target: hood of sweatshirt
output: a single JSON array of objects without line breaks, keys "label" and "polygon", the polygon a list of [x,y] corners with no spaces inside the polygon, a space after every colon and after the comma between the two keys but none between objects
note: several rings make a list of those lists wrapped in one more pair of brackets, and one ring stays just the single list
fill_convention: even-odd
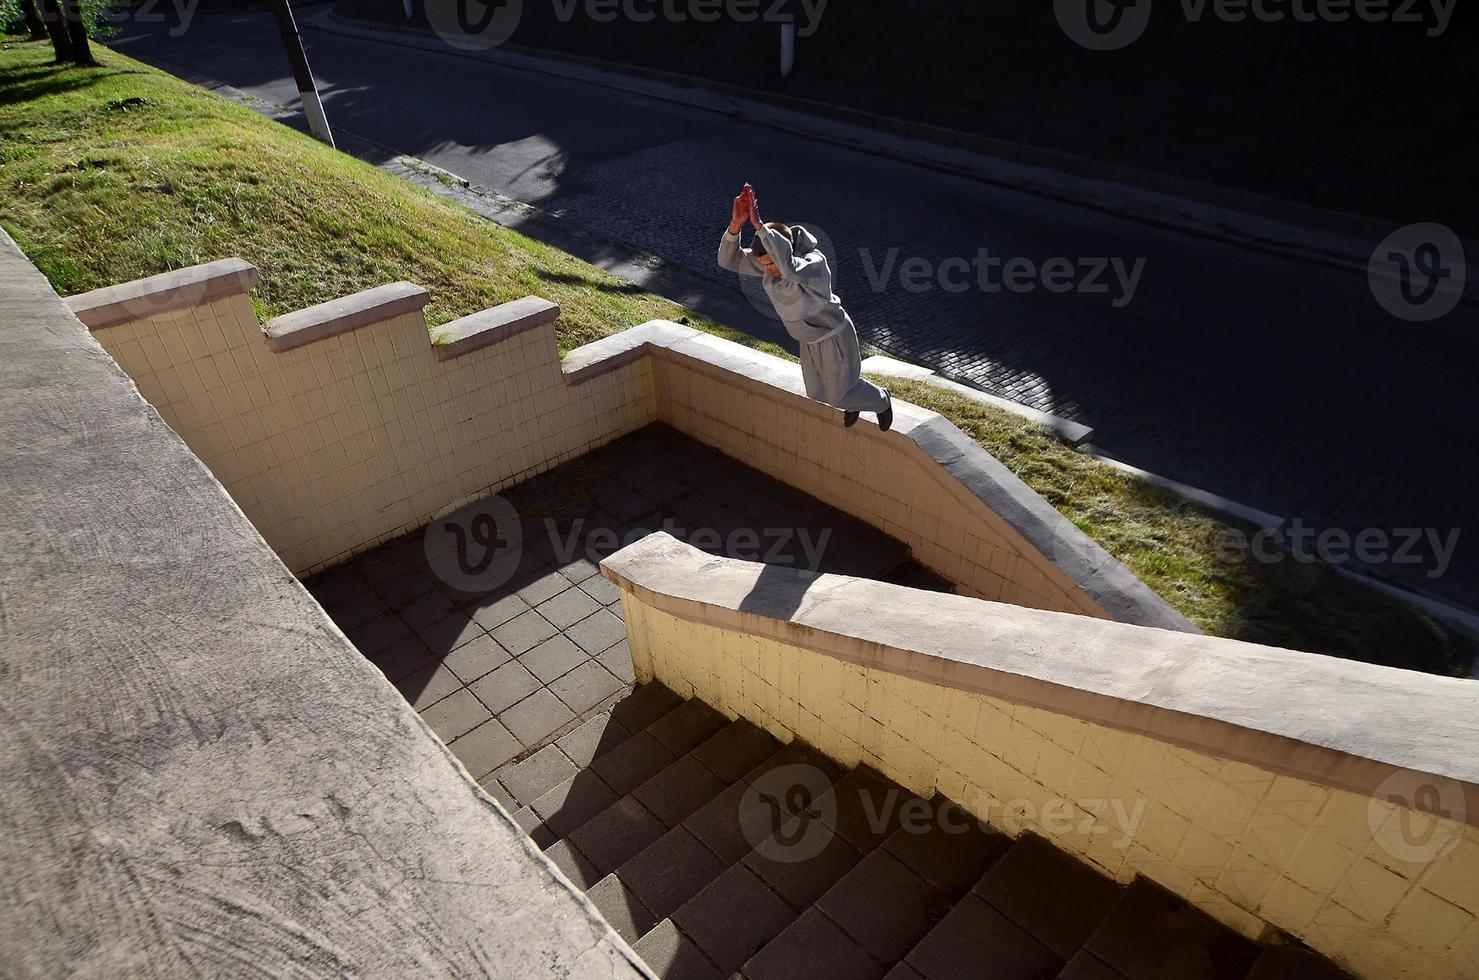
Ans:
[{"label": "hood of sweatshirt", "polygon": [[816,237],[801,225],[791,225],[791,229],[795,240],[793,248],[793,253],[798,256],[805,255],[817,249],[819,244]]}]

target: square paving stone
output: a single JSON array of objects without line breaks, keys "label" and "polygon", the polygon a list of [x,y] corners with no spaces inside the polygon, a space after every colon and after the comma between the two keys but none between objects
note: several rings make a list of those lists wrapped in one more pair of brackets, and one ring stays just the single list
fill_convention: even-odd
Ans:
[{"label": "square paving stone", "polygon": [[420,712],[423,719],[442,740],[449,743],[492,717],[491,713],[469,690],[461,689]]},{"label": "square paving stone", "polygon": [[476,622],[490,633],[503,624],[528,611],[531,607],[516,595],[510,594],[503,594],[495,597],[491,596],[479,599],[467,605],[466,609]]},{"label": "square paving stone", "polygon": [[565,630],[565,634],[589,654],[597,655],[626,638],[625,628],[620,618],[612,614],[609,610],[602,609]]},{"label": "square paving stone", "polygon": [[524,746],[532,748],[547,739],[575,717],[569,709],[546,689],[540,689],[499,714],[498,718],[505,727],[515,735]]},{"label": "square paving stone", "polygon": [[683,826],[727,866],[743,859],[754,845],[747,839],[739,819],[744,797],[748,787],[744,784],[735,784],[728,787],[684,821]]},{"label": "square paving stone", "polygon": [[673,914],[672,919],[679,928],[704,954],[727,974],[735,972],[767,942],[780,933],[795,917],[794,910],[770,890],[745,866],[737,865],[729,869]]},{"label": "square paving stone", "polygon": [[507,650],[515,656],[521,655],[553,636],[559,631],[536,611],[532,609],[495,628],[491,632],[494,638]]},{"label": "square paving stone", "polygon": [[674,911],[722,873],[725,866],[685,828],[680,826],[671,830],[620,866],[617,873],[625,884],[655,916],[662,917]]},{"label": "square paving stone", "polygon": [[412,706],[419,711],[429,707],[462,688],[460,680],[443,665],[430,661],[426,666],[400,678],[394,682],[395,686]]},{"label": "square paving stone", "polygon": [[836,783],[831,792],[835,800],[835,809],[822,808],[823,819],[862,853],[867,853],[887,839],[898,828],[901,808],[917,797],[886,777],[866,767],[857,767]]},{"label": "square paving stone", "polygon": [[494,713],[500,713],[522,700],[540,688],[539,681],[517,661],[512,661],[495,669],[470,685],[470,690]]},{"label": "square paving stone", "polygon": [[373,656],[394,643],[412,635],[410,627],[395,614],[387,612],[344,632],[359,651],[367,657]]},{"label": "square paving stone", "polygon": [[626,888],[620,879],[613,875],[609,874],[589,889],[588,894],[609,924],[629,943],[634,943],[654,925],[656,920],[639,899]]},{"label": "square paving stone", "polygon": [[546,685],[589,660],[587,654],[562,635],[556,634],[521,655],[518,660]]},{"label": "square paving stone", "polygon": [[[528,811],[527,806],[521,806],[504,788],[497,780],[498,770],[485,775],[477,780],[481,788],[507,810],[516,818],[519,811]],[[538,824],[538,818],[529,811],[529,819],[534,824]]]},{"label": "square paving stone", "polygon": [[906,961],[894,965],[884,977],[884,980],[928,980]]},{"label": "square paving stone", "polygon": [[571,588],[571,583],[552,568],[545,568],[518,586],[516,595],[531,606],[535,607]]},{"label": "square paving stone", "polygon": [[573,625],[599,609],[601,605],[579,588],[569,588],[535,607],[545,618],[558,628],[563,629]]},{"label": "square paving stone", "polygon": [[413,634],[395,642],[368,658],[387,678],[393,682],[413,672],[429,666],[434,666],[438,662],[429,649]]},{"label": "square paving stone", "polygon": [[495,720],[489,720],[451,742],[448,747],[464,766],[474,779],[480,779],[518,754],[523,748],[514,737]]},{"label": "square paving stone", "polygon": [[556,745],[548,745],[527,758],[498,773],[498,782],[512,799],[523,805],[528,805],[548,791],[576,773],[577,768]]},{"label": "square paving stone", "polygon": [[314,575],[301,581],[306,589],[325,607],[341,603],[370,589],[369,584],[356,573],[350,563]]},{"label": "square paving stone", "polygon": [[1063,958],[1070,958],[1089,938],[1114,905],[1122,891],[1116,883],[1035,834],[1022,834],[974,888],[974,892]]},{"label": "square paving stone", "polygon": [[726,725],[727,721],[724,715],[698,699],[692,699],[679,706],[647,728],[648,732],[676,756],[686,754]]},{"label": "square paving stone", "polygon": [[549,689],[578,715],[591,710],[608,698],[620,692],[625,685],[596,661],[583,659],[585,655],[581,652],[583,663],[557,679],[550,682]]},{"label": "square paving stone", "polygon": [[417,636],[436,654],[444,655],[487,633],[462,610],[455,610],[447,616],[430,625],[417,630]]},{"label": "square paving stone", "polygon": [[911,967],[932,980],[980,980],[983,964],[989,964],[994,975],[1023,980],[1045,980],[1056,975],[1063,964],[1062,959],[973,894],[968,894],[909,952],[907,959]]},{"label": "square paving stone", "polygon": [[605,606],[618,602],[620,598],[620,589],[611,581],[601,576],[595,576],[584,580],[579,583],[579,588],[599,604]]},{"label": "square paving stone", "polygon": [[600,873],[604,874],[615,869],[660,837],[665,830],[665,826],[633,797],[626,796],[569,834],[568,838]]},{"label": "square paving stone", "polygon": [[635,789],[632,794],[668,827],[674,827],[723,790],[726,784],[689,754],[682,757]]},{"label": "square paving stone", "polygon": [[872,980],[883,976],[884,970],[867,952],[818,911],[812,909],[805,913],[745,964],[742,975],[749,980],[789,980],[803,976],[809,980]]},{"label": "square paving stone", "polygon": [[634,950],[656,975],[666,980],[722,980],[727,974],[709,961],[687,937],[683,936],[671,920],[663,920],[634,945]]},{"label": "square paving stone", "polygon": [[883,848],[871,852],[818,900],[817,907],[849,934],[878,961],[892,963],[904,958],[912,947],[949,908],[950,904],[939,891],[907,868]]},{"label": "square paving stone", "polygon": [[633,684],[635,680],[634,667],[632,663],[628,641],[624,639],[619,643],[611,647],[599,655],[596,659],[614,676],[626,684]]},{"label": "square paving stone", "polygon": [[[1080,950],[1066,965],[1054,980],[1126,980],[1123,976],[1086,951]],[[1318,980],[1314,974],[1291,974],[1286,980]],[[1247,980],[1262,980],[1251,973]]]},{"label": "square paving stone", "polygon": [[443,663],[464,682],[471,683],[513,659],[491,636],[484,635],[478,637],[454,650],[443,659]]},{"label": "square paving stone", "polygon": [[390,607],[375,593],[366,591],[350,597],[342,601],[326,607],[326,611],[340,628],[346,631],[369,621],[390,611]]},{"label": "square paving stone", "polygon": [[416,598],[400,609],[400,617],[414,630],[421,630],[439,622],[456,611],[456,606],[446,594],[438,590],[424,593]]},{"label": "square paving stone", "polygon": [[531,808],[554,835],[561,838],[619,799],[618,795],[597,776],[586,769],[568,778],[535,800]]},{"label": "square paving stone", "polygon": [[591,718],[569,733],[561,737],[556,743],[564,754],[578,767],[588,766],[598,757],[625,740],[630,734],[624,725],[608,711]]},{"label": "square paving stone", "polygon": [[1210,915],[1144,879],[1137,879],[1125,888],[1118,900],[1089,938],[1084,948],[1120,973],[1135,980],[1242,980],[1258,957],[1258,945],[1216,921]]},{"label": "square paving stone", "polygon": [[628,793],[672,763],[676,756],[645,731],[632,736],[593,762],[590,768],[618,793]]},{"label": "square paving stone", "polygon": [[408,567],[399,574],[375,585],[373,590],[390,608],[399,609],[406,607],[420,597],[437,589],[437,582],[421,570]]},{"label": "square paving stone", "polygon": [[576,558],[568,562],[561,564],[557,564],[555,570],[572,584],[578,585],[592,578],[600,578],[598,566],[585,558]]}]

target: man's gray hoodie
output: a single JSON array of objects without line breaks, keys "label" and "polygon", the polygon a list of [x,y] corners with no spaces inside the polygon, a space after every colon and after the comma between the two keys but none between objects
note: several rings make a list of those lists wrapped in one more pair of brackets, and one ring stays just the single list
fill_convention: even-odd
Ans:
[{"label": "man's gray hoodie", "polygon": [[795,249],[783,234],[765,226],[756,232],[766,253],[773,259],[781,275],[769,277],[751,251],[741,247],[738,235],[723,234],[717,259],[720,266],[738,274],[762,277],[762,285],[789,334],[799,342],[803,379],[808,397],[846,411],[883,412],[890,404],[886,392],[860,377],[860,347],[855,327],[832,288],[832,273],[815,237],[801,225],[790,226],[795,237]]}]

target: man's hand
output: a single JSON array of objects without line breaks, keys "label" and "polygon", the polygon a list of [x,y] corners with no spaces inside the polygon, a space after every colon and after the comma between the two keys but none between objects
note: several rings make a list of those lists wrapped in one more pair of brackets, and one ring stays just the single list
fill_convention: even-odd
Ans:
[{"label": "man's hand", "polygon": [[729,234],[736,235],[740,233],[748,216],[750,208],[749,202],[750,194],[748,183],[742,193],[734,199],[731,218],[728,230]]},{"label": "man's hand", "polygon": [[758,202],[752,187],[747,183],[744,189],[743,196],[747,198],[748,206],[748,217],[753,226],[758,230],[763,224],[758,207]]}]

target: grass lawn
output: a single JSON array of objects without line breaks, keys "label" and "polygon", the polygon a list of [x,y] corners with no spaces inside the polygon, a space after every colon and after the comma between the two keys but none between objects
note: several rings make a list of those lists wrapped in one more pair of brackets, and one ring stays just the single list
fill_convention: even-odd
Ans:
[{"label": "grass lawn", "polygon": [[[210,260],[239,255],[262,270],[253,301],[264,318],[402,278],[429,288],[432,300],[426,314],[432,326],[532,292],[559,302],[562,351],[655,317],[671,319],[773,351],[778,351],[303,136],[248,109],[100,47],[101,69],[50,66],[48,45],[11,41],[0,48],[0,222],[63,295],[76,293]],[[1193,621],[1209,633],[1441,673],[1462,673],[1475,653],[1473,643],[1415,610],[1317,565],[1229,563],[1218,556],[1224,519],[1072,451],[1030,422],[925,385],[894,381],[898,395],[948,416]]]}]

